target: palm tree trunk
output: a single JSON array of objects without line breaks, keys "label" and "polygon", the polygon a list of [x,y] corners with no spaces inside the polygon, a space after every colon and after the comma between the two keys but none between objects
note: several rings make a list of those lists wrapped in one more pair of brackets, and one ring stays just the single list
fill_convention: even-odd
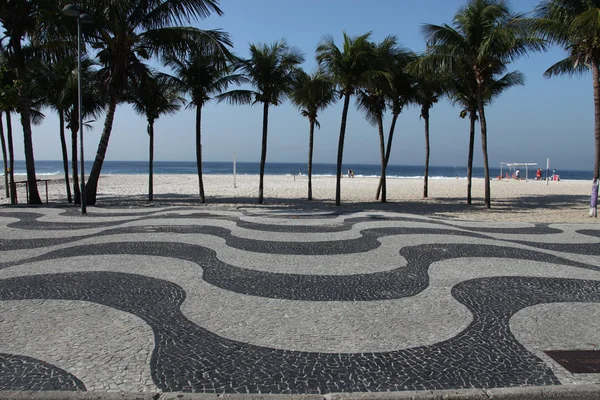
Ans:
[{"label": "palm tree trunk", "polygon": [[154,147],[154,132],[153,128],[154,120],[148,120],[149,147],[149,179],[148,200],[153,202],[153,169]]},{"label": "palm tree trunk", "polygon": [[481,136],[484,169],[485,189],[484,188],[485,196],[485,208],[491,208],[490,189],[489,169],[487,147],[487,126],[484,108],[483,97],[481,85],[478,81],[477,95],[479,118],[480,118]]},{"label": "palm tree trunk", "polygon": [[426,155],[425,160],[424,183],[424,188],[423,197],[426,198],[428,197],[428,180],[429,166],[430,152],[429,129],[429,112],[428,108],[423,108],[422,115],[424,120],[425,130],[425,145]]},{"label": "palm tree trunk", "polygon": [[24,142],[24,148],[27,174],[28,188],[28,195],[29,197],[28,204],[42,204],[41,198],[40,198],[37,186],[33,148],[30,111],[29,106],[30,108],[29,100],[23,100],[21,111],[21,123],[23,128]]},{"label": "palm tree trunk", "polygon": [[381,113],[378,117],[378,130],[380,146],[381,170],[381,177],[380,182],[382,183],[381,190],[381,202],[384,203],[386,202],[386,168],[385,145],[385,141],[383,127],[383,121]]},{"label": "palm tree trunk", "polygon": [[[71,132],[72,163],[71,161],[73,190],[74,198],[74,204],[81,204],[81,194],[79,186],[78,169],[78,147],[77,149],[78,141],[77,135],[78,131],[78,121],[74,121],[78,118],[71,118],[71,124],[70,122]],[[74,107],[72,115],[78,115]]]},{"label": "palm tree trunk", "polygon": [[[385,160],[386,169],[389,162],[391,151],[393,137],[396,123],[399,113],[393,113],[390,129],[388,137],[387,147],[386,151]],[[376,199],[379,200],[383,182],[383,179],[380,179],[377,190]]]},{"label": "palm tree trunk", "polygon": [[310,120],[309,147],[308,158],[308,200],[311,201],[312,199],[312,167],[313,151],[314,129],[315,125],[315,121],[312,117]]},{"label": "palm tree trunk", "polygon": [[64,113],[61,109],[58,114],[59,114],[59,119],[60,137],[62,154],[64,171],[65,175],[65,182],[66,186],[67,198],[68,203],[72,203],[71,191],[69,181],[68,158],[65,134]]},{"label": "palm tree trunk", "polygon": [[[18,102],[20,110],[21,120],[23,131],[24,148],[28,186],[28,204],[42,204],[39,194],[37,184],[33,148],[31,122],[30,110],[31,102],[27,88],[28,83],[18,87]],[[23,82],[28,82],[27,71],[24,56],[21,47],[21,41],[15,40],[13,45],[14,53],[14,57],[16,61],[16,71],[17,79]]]},{"label": "palm tree trunk", "polygon": [[268,103],[265,101],[263,111],[263,125],[262,144],[261,159],[260,170],[258,203],[263,205],[263,198],[264,176],[264,172],[266,159],[267,147],[267,139],[268,117]]},{"label": "palm tree trunk", "polygon": [[[197,104],[196,109],[196,151],[197,165],[199,184],[199,191],[201,202],[205,204],[205,195],[203,183],[202,170],[202,159],[201,124],[201,112],[202,106]],[[266,146],[266,144],[263,145]]]},{"label": "palm tree trunk", "polygon": [[11,199],[11,204],[17,204],[17,197],[16,186],[14,182],[14,150],[12,132],[12,125],[11,112],[6,110],[7,139],[8,144],[9,160],[9,179]]},{"label": "palm tree trunk", "polygon": [[595,122],[595,154],[594,175],[593,179],[598,180],[600,176],[600,83],[599,70],[600,66],[596,58],[592,58],[592,70],[594,82],[593,81],[594,100]]},{"label": "palm tree trunk", "polygon": [[470,112],[470,128],[469,145],[468,154],[467,177],[467,204],[472,204],[472,172],[473,162],[474,146],[475,126],[475,122],[477,117],[476,110],[472,109]]},{"label": "palm tree trunk", "polygon": [[3,165],[5,185],[5,197],[8,198],[10,197],[9,183],[8,174],[8,159],[6,147],[6,140],[4,136],[4,130],[2,120],[2,115],[0,112],[0,138],[2,150],[3,158]]},{"label": "palm tree trunk", "polygon": [[86,185],[85,186],[85,200],[87,205],[94,205],[96,201],[98,182],[108,145],[113,123],[117,102],[117,97],[112,93],[109,97],[109,104],[106,118],[103,130],[98,147],[97,154]]},{"label": "palm tree trunk", "polygon": [[346,93],[344,100],[344,104],[343,108],[338,147],[337,164],[336,187],[336,198],[335,202],[336,206],[341,206],[341,181],[342,167],[343,151],[347,118],[348,111],[349,107],[350,97],[350,93]]}]

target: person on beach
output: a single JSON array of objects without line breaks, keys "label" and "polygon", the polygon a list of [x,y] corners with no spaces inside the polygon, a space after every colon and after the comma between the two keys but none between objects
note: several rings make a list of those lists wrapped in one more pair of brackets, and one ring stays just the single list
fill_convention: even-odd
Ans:
[{"label": "person on beach", "polygon": [[354,172],[350,169],[348,169],[348,177],[350,178],[354,178]]},{"label": "person on beach", "polygon": [[537,170],[536,175],[536,180],[541,180],[542,176],[542,172],[541,168]]},{"label": "person on beach", "polygon": [[516,180],[520,180],[520,169],[517,169],[515,172],[515,178]]}]

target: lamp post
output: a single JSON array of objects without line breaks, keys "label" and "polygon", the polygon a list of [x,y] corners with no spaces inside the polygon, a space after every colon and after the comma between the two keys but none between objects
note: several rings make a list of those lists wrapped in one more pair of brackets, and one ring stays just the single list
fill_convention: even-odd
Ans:
[{"label": "lamp post", "polygon": [[80,154],[81,183],[80,188],[81,211],[82,215],[86,215],[85,175],[84,168],[84,156],[83,133],[82,108],[82,88],[81,65],[81,23],[91,23],[92,21],[91,17],[86,13],[82,11],[78,5],[74,4],[67,4],[62,11],[63,15],[70,17],[75,17],[77,20],[77,46],[78,68],[78,102],[79,124]]}]

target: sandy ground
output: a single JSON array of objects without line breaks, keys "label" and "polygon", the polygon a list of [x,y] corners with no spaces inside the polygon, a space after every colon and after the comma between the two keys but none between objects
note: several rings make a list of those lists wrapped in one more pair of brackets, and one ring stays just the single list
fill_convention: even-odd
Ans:
[{"label": "sandy ground", "polygon": [[[598,223],[599,219],[589,218],[591,182],[581,181],[539,182],[534,180],[524,181],[491,181],[492,208],[488,210],[483,207],[484,179],[473,179],[473,205],[466,205],[467,179],[429,179],[429,198],[423,198],[423,179],[388,179],[388,203],[384,204],[375,201],[375,192],[378,182],[377,178],[343,178],[342,180],[342,208],[353,210],[374,210],[413,213],[467,220],[543,222],[583,222]],[[265,176],[264,206],[304,209],[335,210],[335,177],[313,177],[313,202],[306,201],[307,176],[270,176]],[[207,204],[240,208],[257,205],[259,175],[237,175],[235,188],[233,175],[204,175],[204,182]],[[148,175],[109,175],[101,177],[98,192],[98,206],[114,205],[123,206],[148,206]],[[196,175],[165,175],[154,175],[154,205],[200,205],[199,198],[198,180]],[[48,185],[49,204],[66,205],[66,191],[63,179],[55,178]],[[7,204],[3,179],[0,185],[1,202]],[[25,200],[25,188],[22,184],[18,190],[20,201]],[[40,196],[45,200],[45,186],[39,183]]]}]

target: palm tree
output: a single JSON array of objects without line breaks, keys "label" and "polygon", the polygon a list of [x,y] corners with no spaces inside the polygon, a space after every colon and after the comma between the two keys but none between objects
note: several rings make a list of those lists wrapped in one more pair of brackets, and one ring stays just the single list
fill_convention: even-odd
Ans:
[{"label": "palm tree", "polygon": [[391,89],[391,71],[394,65],[394,59],[398,57],[399,51],[397,44],[397,39],[393,36],[389,36],[381,42],[377,44],[372,44],[373,48],[373,52],[372,67],[376,70],[386,72],[377,74],[370,74],[366,77],[362,86],[357,92],[357,103],[359,110],[363,111],[368,122],[378,128],[381,168],[381,177],[380,181],[382,185],[381,194],[381,202],[386,202],[386,169],[387,165],[386,160],[385,142],[383,122],[383,116],[387,108],[387,99]]},{"label": "palm tree", "polygon": [[[477,101],[475,80],[472,72],[469,68],[458,69],[456,74],[449,81],[448,95],[452,103],[461,107],[460,117],[463,118],[469,117],[470,125],[467,171],[467,204],[472,204],[472,175],[475,129],[475,124],[478,119],[477,112]],[[486,107],[498,96],[505,90],[513,86],[520,85],[524,85],[524,76],[519,72],[510,72],[498,80],[494,79],[486,83],[485,102]]]},{"label": "palm tree", "polygon": [[200,45],[189,53],[184,60],[176,56],[170,56],[166,58],[166,65],[174,71],[175,79],[183,92],[190,96],[191,100],[187,107],[196,107],[196,156],[199,185],[200,202],[205,203],[205,195],[202,174],[202,147],[201,126],[202,108],[216,96],[228,89],[231,84],[240,84],[244,82],[244,77],[239,74],[231,74],[232,69],[225,54],[212,52],[210,47],[204,48]]},{"label": "palm tree", "polygon": [[263,205],[263,182],[267,148],[268,114],[270,105],[277,106],[291,93],[299,65],[304,61],[303,55],[295,48],[289,46],[283,39],[270,45],[264,44],[250,44],[250,58],[237,61],[237,69],[244,75],[247,82],[251,84],[255,90],[248,90],[240,89],[229,91],[218,96],[220,101],[226,100],[232,104],[250,104],[263,103],[263,118],[262,141],[258,203]]},{"label": "palm tree", "polygon": [[373,72],[371,67],[373,51],[373,47],[369,40],[371,32],[355,37],[350,37],[344,31],[342,49],[338,48],[331,36],[325,36],[316,49],[316,57],[319,64],[332,78],[337,85],[340,96],[344,98],[338,146],[336,181],[336,205],[341,205],[341,182],[343,151],[348,110],[351,97],[363,83],[367,75]]},{"label": "palm tree", "polygon": [[291,101],[301,112],[302,116],[307,117],[309,121],[309,141],[308,164],[308,201],[312,200],[312,168],[314,127],[320,128],[320,124],[317,118],[319,112],[333,103],[336,99],[336,95],[335,84],[322,70],[318,69],[310,75],[303,70],[299,70],[291,93]]},{"label": "palm tree", "polygon": [[148,200],[153,201],[153,169],[154,147],[154,123],[162,114],[173,114],[177,112],[185,102],[184,98],[180,96],[180,90],[179,86],[170,76],[163,74],[154,75],[149,70],[147,74],[135,81],[129,91],[129,101],[137,113],[146,117],[147,121],[147,130],[149,137],[149,183]]},{"label": "palm tree", "polygon": [[53,109],[58,114],[59,120],[59,135],[61,146],[68,204],[72,202],[71,190],[69,180],[69,175],[68,156],[65,135],[65,109],[70,105],[65,95],[65,90],[76,66],[73,57],[66,57],[59,60],[54,60],[43,63],[36,79],[37,83],[44,91],[44,103]]},{"label": "palm tree", "polygon": [[597,181],[600,177],[600,43],[600,2],[587,0],[542,0],[535,11],[537,19],[533,20],[533,28],[543,37],[564,48],[568,56],[552,66],[545,72],[544,76],[549,77],[565,74],[569,75],[582,74],[591,69],[593,81],[595,135],[595,150],[593,179]]},{"label": "palm tree", "polygon": [[192,44],[201,41],[207,46],[212,46],[215,51],[227,52],[226,46],[231,44],[228,34],[215,30],[201,30],[180,25],[209,16],[212,12],[222,15],[217,0],[192,0],[182,1],[178,0],[150,1],[123,0],[111,2],[109,7],[104,3],[90,0],[82,4],[94,19],[94,29],[87,37],[93,48],[99,49],[98,58],[103,67],[100,71],[103,77],[108,107],[103,130],[94,162],[86,187],[86,203],[95,205],[98,181],[108,145],[113,123],[116,105],[125,98],[125,89],[134,77],[144,73],[144,61],[154,56],[175,52],[180,55],[185,54]]},{"label": "palm tree", "polygon": [[[16,74],[17,103],[24,135],[24,147],[27,175],[29,204],[41,204],[36,178],[31,126],[32,122],[31,112],[35,86],[32,84],[31,65],[28,61],[28,57],[35,53],[34,49],[38,43],[37,36],[46,31],[39,24],[49,15],[56,15],[58,2],[50,0],[28,1],[18,1],[0,0],[0,23],[4,29],[5,36],[2,40],[7,39],[6,51],[8,67]],[[29,44],[23,48],[25,42]]]},{"label": "palm tree", "polygon": [[430,111],[434,104],[438,102],[439,98],[444,92],[444,82],[442,77],[433,72],[427,72],[416,77],[415,94],[415,101],[420,107],[420,116],[424,121],[425,145],[425,149],[426,153],[425,158],[424,182],[423,197],[428,198],[428,181],[429,171],[430,149]]},{"label": "palm tree", "polygon": [[8,102],[7,95],[10,85],[8,81],[5,77],[7,70],[6,64],[2,61],[5,59],[0,56],[0,141],[2,149],[3,159],[3,166],[5,185],[5,197],[10,198],[9,181],[9,176],[8,159],[6,143],[6,139],[4,135],[4,131],[2,117],[2,113],[7,107],[6,103]]},{"label": "palm tree", "polygon": [[2,148],[3,162],[3,169],[5,185],[5,197],[8,198],[10,197],[9,185],[8,172],[8,160],[6,144],[6,140],[4,135],[4,131],[2,118],[2,114],[0,111],[0,143]]},{"label": "palm tree", "polygon": [[[71,163],[74,204],[81,204],[81,196],[79,183],[78,164],[78,148],[79,114],[78,86],[76,60],[72,60],[73,64],[73,68],[72,73],[64,89],[65,103],[69,105],[65,109],[65,119],[67,122],[66,128],[71,130]],[[103,114],[105,110],[106,105],[98,75],[95,62],[88,58],[83,58],[81,70],[82,78],[82,118],[87,119],[92,117],[92,121],[84,121],[84,128],[89,127],[90,123]]]},{"label": "palm tree", "polygon": [[[386,169],[389,162],[394,134],[397,120],[406,105],[414,102],[415,96],[415,80],[414,76],[406,71],[408,65],[415,61],[416,55],[408,49],[400,49],[398,54],[394,58],[390,67],[390,75],[388,93],[386,94],[387,100],[387,105],[391,112],[392,116],[386,148],[385,161]],[[377,190],[376,199],[379,199],[384,179],[380,179]]]},{"label": "palm tree", "polygon": [[467,5],[456,14],[452,25],[425,25],[423,29],[428,41],[427,55],[419,67],[430,71],[441,70],[451,74],[466,66],[472,71],[475,82],[478,115],[480,122],[485,181],[485,207],[491,208],[489,169],[487,146],[487,123],[485,113],[485,97],[486,85],[491,78],[505,72],[509,63],[529,51],[545,49],[545,42],[528,31],[521,15],[513,13],[503,0],[470,0]]}]

